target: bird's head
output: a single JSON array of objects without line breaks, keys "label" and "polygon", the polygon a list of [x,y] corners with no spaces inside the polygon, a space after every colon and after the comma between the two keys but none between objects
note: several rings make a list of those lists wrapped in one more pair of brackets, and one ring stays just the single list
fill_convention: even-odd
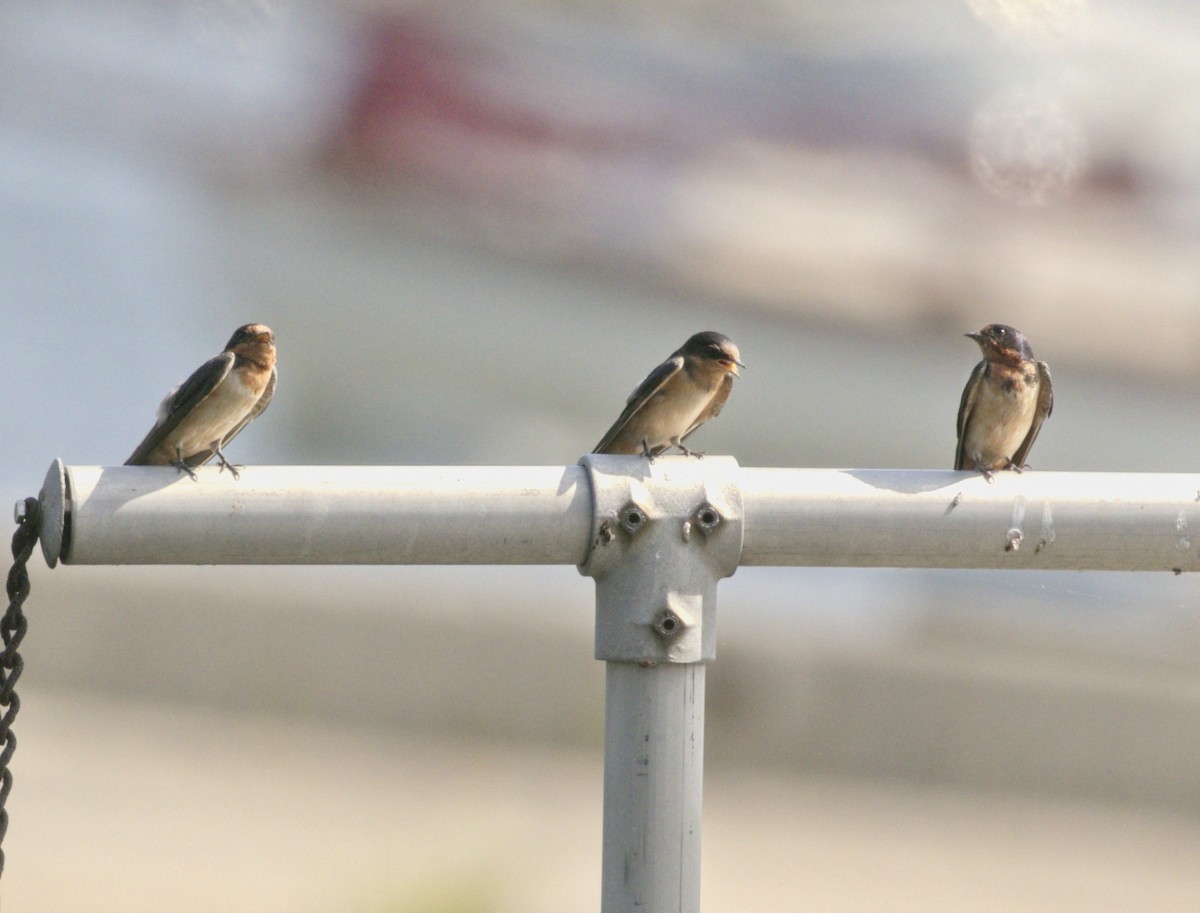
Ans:
[{"label": "bird's head", "polygon": [[233,334],[225,347],[226,351],[249,345],[254,346],[273,345],[274,341],[273,333],[270,328],[263,324],[255,323],[239,327]]},{"label": "bird's head", "polygon": [[1011,326],[1000,324],[989,324],[978,332],[965,334],[979,345],[985,359],[1010,363],[1017,363],[1034,358],[1033,351],[1024,336]]},{"label": "bird's head", "polygon": [[706,331],[692,335],[679,351],[686,357],[691,356],[719,367],[728,373],[740,376],[738,368],[746,368],[740,360],[740,353],[737,346],[727,336],[713,331]]}]

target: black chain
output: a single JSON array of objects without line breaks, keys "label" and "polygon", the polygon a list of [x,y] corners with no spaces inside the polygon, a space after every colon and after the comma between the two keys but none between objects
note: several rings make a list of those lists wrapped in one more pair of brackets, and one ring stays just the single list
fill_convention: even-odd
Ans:
[{"label": "black chain", "polygon": [[[0,720],[0,842],[2,842],[8,826],[6,801],[12,786],[12,775],[8,766],[16,747],[16,739],[10,728],[20,708],[20,701],[14,689],[23,669],[23,661],[17,649],[26,632],[27,624],[22,607],[30,591],[30,582],[26,567],[38,538],[40,503],[35,497],[24,500],[24,515],[18,517],[18,528],[13,537],[12,548],[14,563],[7,577],[8,610],[0,621],[0,637],[3,641],[3,649],[0,653],[0,708],[4,708]],[[0,849],[0,876],[3,872],[4,854]]]}]

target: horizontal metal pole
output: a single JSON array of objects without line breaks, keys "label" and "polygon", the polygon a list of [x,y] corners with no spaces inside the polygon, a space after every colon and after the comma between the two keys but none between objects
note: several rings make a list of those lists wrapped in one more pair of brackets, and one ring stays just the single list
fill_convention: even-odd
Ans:
[{"label": "horizontal metal pole", "polygon": [[239,481],[213,467],[198,468],[195,482],[171,467],[66,467],[69,506],[62,558],[67,564],[578,564],[584,560],[592,521],[590,489],[582,466],[534,467],[253,467],[242,469]]},{"label": "horizontal metal pole", "polygon": [[746,525],[740,565],[1105,570],[1200,570],[1200,474],[997,472],[990,483],[976,472],[909,470],[835,470],[749,469],[740,475]]},{"label": "horizontal metal pole", "polygon": [[[60,467],[52,468],[42,497],[47,558],[58,558],[55,542],[61,542],[63,561],[79,564],[580,564],[588,554],[593,521],[590,485],[581,466],[517,467],[248,467],[238,481],[212,467],[201,467],[197,483],[169,467]],[[999,472],[991,484],[975,472],[740,468],[738,478],[744,509],[743,566],[813,566],[1153,570],[1200,571],[1200,490],[1200,474]],[[610,457],[635,467],[640,458]]]}]

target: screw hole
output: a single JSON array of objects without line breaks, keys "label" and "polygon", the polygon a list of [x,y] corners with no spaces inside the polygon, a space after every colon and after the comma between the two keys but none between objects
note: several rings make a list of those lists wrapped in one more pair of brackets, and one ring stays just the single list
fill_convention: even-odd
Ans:
[{"label": "screw hole", "polygon": [[619,521],[623,528],[631,535],[638,533],[643,527],[647,525],[649,519],[646,513],[635,504],[629,504],[620,511],[619,515]]},{"label": "screw hole", "polygon": [[654,620],[652,625],[655,631],[662,637],[670,639],[674,637],[681,631],[684,626],[682,621],[676,614],[669,610],[663,610]]},{"label": "screw hole", "polygon": [[722,517],[719,511],[712,505],[708,503],[704,503],[698,507],[693,515],[697,526],[706,535],[714,530],[722,522]]}]

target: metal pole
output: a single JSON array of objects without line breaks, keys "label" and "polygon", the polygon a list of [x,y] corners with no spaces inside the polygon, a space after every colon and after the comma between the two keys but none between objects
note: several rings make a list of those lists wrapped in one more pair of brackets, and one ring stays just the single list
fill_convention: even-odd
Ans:
[{"label": "metal pole", "polygon": [[743,469],[740,478],[746,513],[746,530],[741,565],[1189,571],[1200,570],[1200,515],[1200,474],[998,472],[990,483],[979,474],[949,471]]},{"label": "metal pole", "polygon": [[601,911],[695,911],[699,909],[705,694],[705,663],[645,665],[609,661],[606,665],[606,707],[604,781],[604,824]]},{"label": "metal pole", "polygon": [[52,567],[57,557],[70,564],[578,564],[585,558],[592,506],[581,466],[553,467],[246,467],[239,481],[213,467],[200,467],[196,483],[171,467],[62,467],[57,461],[50,469],[41,496],[49,514],[43,525],[43,548]]},{"label": "metal pole", "polygon": [[587,456],[575,467],[250,467],[239,481],[206,467],[196,483],[169,468],[51,466],[40,500],[42,548],[49,563],[119,564],[576,564],[596,582],[596,656],[607,663],[602,911],[697,911],[699,902],[705,663],[715,657],[716,584],[742,564],[771,565],[1199,571],[1200,475],[1002,472],[991,483],[974,473],[931,471],[742,469],[729,457],[696,459]]},{"label": "metal pole", "polygon": [[[167,467],[64,467],[54,464],[42,495],[42,541],[47,560],[81,564],[579,564],[590,551],[591,509],[584,467],[248,467],[239,482],[211,467],[201,467],[199,483]],[[946,471],[832,470],[741,468],[737,477],[746,509],[742,565],[1200,571],[1200,475],[1169,474],[1002,472],[990,484],[978,474]],[[647,473],[646,460],[629,458],[626,468],[634,485]],[[662,456],[652,465],[678,472],[688,459]],[[707,470],[716,457],[689,461]]]},{"label": "metal pole", "polygon": [[642,911],[693,913],[699,910],[705,665],[715,657],[716,582],[735,572],[742,543],[742,507],[737,485],[738,466],[730,457],[685,461],[587,456],[582,461],[589,474],[595,507],[590,552],[582,571],[596,580],[596,658],[606,661],[605,782],[601,911],[607,913]]}]

